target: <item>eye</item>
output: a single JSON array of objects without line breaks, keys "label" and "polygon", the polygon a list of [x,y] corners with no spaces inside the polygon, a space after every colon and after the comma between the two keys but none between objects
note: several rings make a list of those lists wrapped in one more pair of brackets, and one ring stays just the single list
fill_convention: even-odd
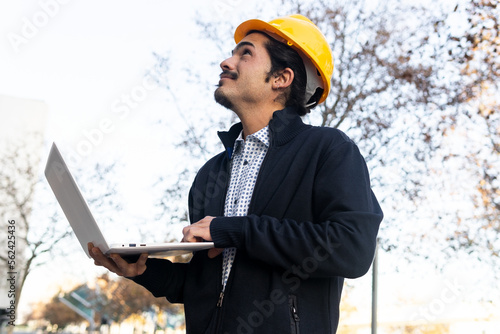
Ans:
[{"label": "eye", "polygon": [[252,53],[250,49],[248,48],[246,48],[242,50],[242,55],[248,55],[246,54],[251,55],[252,55]]}]

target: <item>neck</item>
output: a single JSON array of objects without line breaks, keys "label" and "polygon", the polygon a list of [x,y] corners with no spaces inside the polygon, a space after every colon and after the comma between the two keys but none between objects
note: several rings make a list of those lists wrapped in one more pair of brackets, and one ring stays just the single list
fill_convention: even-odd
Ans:
[{"label": "neck", "polygon": [[257,132],[268,125],[275,111],[283,109],[285,107],[281,104],[274,104],[267,106],[255,106],[246,108],[243,110],[233,110],[238,116],[242,124],[243,128],[243,138],[246,139],[246,136]]}]

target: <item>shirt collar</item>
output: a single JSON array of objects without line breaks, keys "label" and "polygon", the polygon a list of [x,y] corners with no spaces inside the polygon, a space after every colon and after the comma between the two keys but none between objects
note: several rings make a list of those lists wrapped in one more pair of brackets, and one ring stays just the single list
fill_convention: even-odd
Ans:
[{"label": "shirt collar", "polygon": [[[248,136],[247,135],[247,140],[253,140],[251,139],[257,140],[261,142],[268,148],[270,143],[270,138],[269,125],[267,125],[267,126],[256,132]],[[240,150],[243,143],[244,143],[243,134],[243,129],[239,134],[235,141],[234,147],[234,151],[236,154]]]},{"label": "shirt collar", "polygon": [[261,142],[267,147],[269,147],[270,143],[270,136],[269,125],[267,125],[267,126],[257,132],[251,135],[253,136]]},{"label": "shirt collar", "polygon": [[[311,125],[307,125],[303,123],[301,118],[296,112],[294,107],[286,107],[285,109],[275,112],[269,124],[270,137],[269,146],[277,147],[285,144],[291,140],[301,132],[311,127]],[[235,124],[227,131],[219,131],[218,135],[224,146],[228,158],[231,159],[235,142],[235,138],[237,138],[242,129],[242,124],[240,122]]]}]

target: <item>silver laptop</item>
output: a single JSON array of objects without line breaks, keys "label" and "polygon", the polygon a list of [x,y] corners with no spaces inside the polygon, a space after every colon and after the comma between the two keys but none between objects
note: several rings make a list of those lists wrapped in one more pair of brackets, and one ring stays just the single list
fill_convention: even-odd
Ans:
[{"label": "silver laptop", "polygon": [[77,185],[58,149],[55,143],[52,144],[45,170],[45,175],[61,207],[84,251],[89,256],[87,244],[91,242],[105,254],[117,253],[123,256],[137,255],[143,253],[166,256],[192,252],[194,251],[212,248],[214,247],[213,242],[196,242],[192,243],[182,242],[153,244],[147,243],[120,243],[109,245],[103,235]]}]

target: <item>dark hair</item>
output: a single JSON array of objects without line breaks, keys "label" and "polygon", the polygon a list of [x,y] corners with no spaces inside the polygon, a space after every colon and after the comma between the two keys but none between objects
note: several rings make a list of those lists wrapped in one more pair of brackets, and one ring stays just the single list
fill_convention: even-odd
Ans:
[{"label": "dark hair", "polygon": [[285,106],[293,106],[297,108],[297,111],[300,116],[307,114],[310,110],[305,107],[305,95],[307,80],[306,70],[301,56],[293,49],[289,46],[283,43],[278,41],[262,31],[253,30],[248,32],[247,36],[252,33],[260,33],[265,35],[269,38],[265,45],[267,51],[270,57],[271,63],[271,69],[266,79],[269,80],[272,76],[289,67],[294,73],[294,78],[290,87],[284,92]]}]

